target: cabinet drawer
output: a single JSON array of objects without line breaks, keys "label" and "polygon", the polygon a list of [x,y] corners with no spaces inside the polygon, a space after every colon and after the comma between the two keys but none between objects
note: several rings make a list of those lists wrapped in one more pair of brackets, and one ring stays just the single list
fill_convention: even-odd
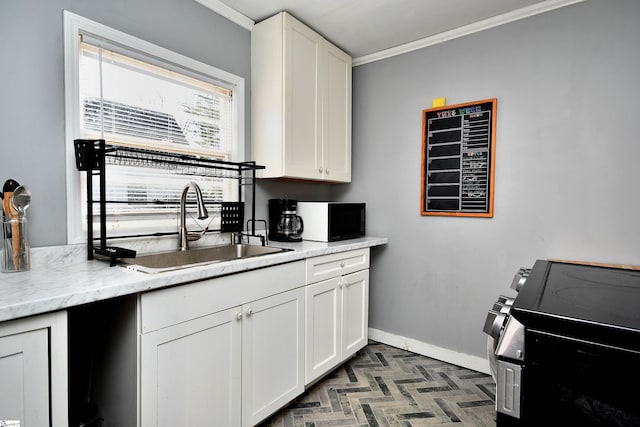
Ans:
[{"label": "cabinet drawer", "polygon": [[328,279],[334,277],[351,273],[357,271],[369,268],[369,256],[370,250],[367,248],[357,250],[327,255],[311,258],[306,260],[306,283],[309,284]]},{"label": "cabinet drawer", "polygon": [[243,304],[247,302],[263,298],[293,289],[304,285],[304,261],[294,262],[206,280],[145,293],[141,295],[141,332],[145,333],[173,325]]}]

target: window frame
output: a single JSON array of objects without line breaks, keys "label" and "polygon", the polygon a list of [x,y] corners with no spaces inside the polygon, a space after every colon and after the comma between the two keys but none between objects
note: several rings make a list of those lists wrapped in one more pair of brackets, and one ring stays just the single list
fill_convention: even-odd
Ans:
[{"label": "window frame", "polygon": [[79,46],[78,39],[81,33],[104,39],[127,48],[194,73],[206,76],[233,91],[232,112],[234,133],[232,143],[232,161],[244,161],[245,133],[245,83],[244,78],[180,54],[75,14],[64,10],[64,63],[65,85],[65,136],[67,243],[72,244],[86,242],[86,233],[83,229],[83,223],[87,219],[82,217],[81,182],[81,172],[77,171],[73,143],[74,139],[81,138],[80,127],[79,82]]}]

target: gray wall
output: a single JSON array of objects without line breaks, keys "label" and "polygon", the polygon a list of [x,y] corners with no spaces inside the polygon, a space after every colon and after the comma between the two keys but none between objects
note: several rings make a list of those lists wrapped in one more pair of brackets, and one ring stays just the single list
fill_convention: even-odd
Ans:
[{"label": "gray wall", "polygon": [[192,0],[1,0],[0,5],[0,80],[2,84],[2,97],[0,101],[0,185],[9,177],[31,188],[33,201],[28,212],[30,240],[33,247],[66,244],[65,157],[63,39],[63,9],[69,11],[245,78],[246,100],[246,137],[250,142],[250,32],[220,16]]},{"label": "gray wall", "polygon": [[[499,294],[513,294],[508,288],[518,267],[532,265],[536,259],[557,258],[640,265],[640,222],[639,218],[640,140],[637,133],[640,59],[640,3],[636,0],[588,1],[424,49],[354,68],[353,184],[335,189],[335,197],[367,201],[369,234],[389,237],[389,245],[373,252],[370,327],[480,358],[486,355],[486,337],[481,331],[486,314]],[[493,219],[420,216],[421,109],[430,108],[432,98],[446,97],[448,105],[496,97],[498,101],[496,148],[495,206]]]}]

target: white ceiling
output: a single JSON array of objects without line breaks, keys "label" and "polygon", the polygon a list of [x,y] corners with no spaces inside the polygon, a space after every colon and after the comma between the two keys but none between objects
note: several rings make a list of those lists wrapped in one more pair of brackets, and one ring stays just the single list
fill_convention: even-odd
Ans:
[{"label": "white ceiling", "polygon": [[429,45],[578,2],[583,0],[195,0],[249,29],[256,23],[285,9],[354,57],[354,64],[368,62]]}]

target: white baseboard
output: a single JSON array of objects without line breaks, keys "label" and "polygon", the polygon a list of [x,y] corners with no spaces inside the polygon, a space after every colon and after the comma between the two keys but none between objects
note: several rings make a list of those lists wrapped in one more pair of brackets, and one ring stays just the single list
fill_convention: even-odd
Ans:
[{"label": "white baseboard", "polygon": [[490,367],[488,359],[466,354],[435,346],[409,338],[389,333],[375,329],[368,328],[369,339],[385,344],[449,363],[472,370],[490,375]]}]

